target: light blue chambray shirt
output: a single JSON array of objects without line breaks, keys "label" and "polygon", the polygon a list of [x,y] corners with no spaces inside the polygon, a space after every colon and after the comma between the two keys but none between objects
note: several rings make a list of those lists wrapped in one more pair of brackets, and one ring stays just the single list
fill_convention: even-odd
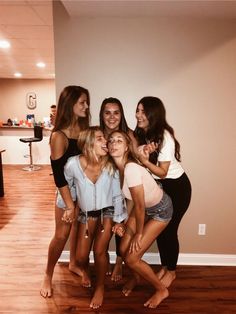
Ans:
[{"label": "light blue chambray shirt", "polygon": [[[80,163],[79,156],[74,156],[69,158],[64,168],[65,177],[68,183],[71,193],[73,200],[77,202],[80,209],[84,212],[99,210],[108,207],[114,207],[114,213],[113,220],[119,223],[127,218],[127,210],[125,205],[125,201],[120,188],[119,174],[117,170],[113,175],[109,174],[108,169],[103,169],[95,184],[87,177],[83,171]],[[59,208],[64,208],[65,204],[59,191],[58,191],[57,195],[56,204]]]}]

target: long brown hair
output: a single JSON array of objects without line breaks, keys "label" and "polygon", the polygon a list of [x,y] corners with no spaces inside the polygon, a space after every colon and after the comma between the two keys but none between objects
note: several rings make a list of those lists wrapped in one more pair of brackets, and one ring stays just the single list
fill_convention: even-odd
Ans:
[{"label": "long brown hair", "polygon": [[74,115],[73,108],[82,94],[85,94],[87,97],[88,108],[86,110],[86,117],[79,117],[78,120],[78,124],[81,130],[88,128],[90,120],[90,109],[89,111],[90,104],[90,100],[89,91],[86,89],[80,86],[71,85],[64,88],[60,95],[57,107],[57,112],[55,121],[55,125],[53,131],[57,131],[69,127],[72,121],[73,121]]},{"label": "long brown hair", "polygon": [[158,155],[162,147],[164,138],[164,133],[166,129],[169,132],[173,139],[175,143],[175,158],[179,161],[181,161],[180,149],[180,145],[175,137],[174,130],[167,122],[166,117],[166,111],[163,102],[159,98],[151,96],[146,96],[141,99],[138,103],[136,110],[137,111],[139,104],[143,104],[144,112],[148,120],[149,124],[148,130],[145,132],[141,127],[140,129],[137,125],[134,131],[134,134],[139,144],[140,145],[147,144],[147,141],[154,142],[158,143],[158,148],[155,153],[150,154],[149,160],[154,163],[158,162],[157,161]]}]

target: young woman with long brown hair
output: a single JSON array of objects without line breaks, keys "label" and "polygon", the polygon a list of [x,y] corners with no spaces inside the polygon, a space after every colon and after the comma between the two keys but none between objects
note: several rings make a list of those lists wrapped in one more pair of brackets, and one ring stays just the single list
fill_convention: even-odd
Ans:
[{"label": "young woman with long brown hair", "polygon": [[57,200],[62,198],[64,206],[63,208],[57,206],[57,201],[55,207],[55,232],[48,249],[48,257],[46,269],[40,293],[44,297],[51,297],[52,293],[52,279],[55,266],[70,235],[70,258],[69,269],[80,276],[80,270],[76,263],[77,228],[77,209],[75,205],[66,179],[64,175],[64,167],[69,157],[76,155],[80,153],[77,143],[78,137],[81,131],[89,127],[90,116],[89,107],[90,103],[90,99],[88,90],[79,86],[68,86],[63,89],[60,95],[58,103],[55,125],[50,138],[51,162],[55,183],[57,187]]},{"label": "young woman with long brown hair", "polygon": [[171,197],[173,205],[173,216],[171,221],[165,230],[158,236],[157,240],[161,261],[162,267],[157,275],[166,287],[169,287],[176,277],[176,270],[179,252],[178,228],[181,221],[190,204],[191,196],[191,183],[181,164],[180,145],[175,136],[174,129],[168,123],[166,119],[166,111],[163,103],[158,97],[148,96],[142,98],[138,103],[136,110],[137,125],[134,133],[139,145],[144,145],[140,151],[139,158],[145,167],[151,171],[158,184],[161,184],[165,192]]}]

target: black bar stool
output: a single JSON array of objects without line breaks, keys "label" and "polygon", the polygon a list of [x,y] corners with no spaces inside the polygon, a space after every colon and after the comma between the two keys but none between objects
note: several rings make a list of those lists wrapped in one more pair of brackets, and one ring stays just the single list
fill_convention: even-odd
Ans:
[{"label": "black bar stool", "polygon": [[26,167],[23,168],[23,170],[28,171],[32,171],[39,170],[41,167],[33,165],[32,148],[32,144],[33,142],[37,142],[42,141],[43,137],[43,128],[40,126],[34,126],[34,137],[28,138],[20,138],[19,140],[24,143],[29,143],[29,149],[30,165]]},{"label": "black bar stool", "polygon": [[6,151],[4,150],[0,150],[0,197],[3,197],[4,195],[4,185],[3,176],[2,161],[2,153]]}]

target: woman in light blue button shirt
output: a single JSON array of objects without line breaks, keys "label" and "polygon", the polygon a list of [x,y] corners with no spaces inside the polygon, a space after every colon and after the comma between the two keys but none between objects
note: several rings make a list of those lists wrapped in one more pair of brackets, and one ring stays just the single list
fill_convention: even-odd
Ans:
[{"label": "woman in light blue button shirt", "polygon": [[[113,167],[112,163],[109,162],[107,154],[107,144],[103,133],[99,127],[95,126],[81,132],[79,136],[78,144],[82,149],[82,154],[70,158],[67,163],[64,170],[67,181],[74,199],[77,203],[80,210],[78,218],[79,223],[78,234],[77,257],[78,263],[81,269],[82,285],[86,287],[91,287],[91,282],[88,270],[88,263],[90,251],[93,245],[93,250],[97,277],[95,291],[89,306],[94,309],[98,308],[102,305],[104,293],[104,286],[105,276],[108,264],[107,253],[108,245],[114,231],[122,233],[123,225],[121,222],[127,218],[127,212],[120,187],[119,173]],[[64,206],[59,194],[57,206]]]}]

